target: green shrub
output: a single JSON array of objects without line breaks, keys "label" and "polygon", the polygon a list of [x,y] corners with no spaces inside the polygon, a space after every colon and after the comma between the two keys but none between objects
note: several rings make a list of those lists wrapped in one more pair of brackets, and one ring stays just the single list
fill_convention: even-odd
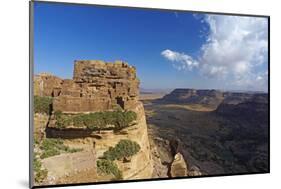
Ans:
[{"label": "green shrub", "polygon": [[42,164],[36,157],[34,157],[33,162],[34,171],[38,172],[41,168]]},{"label": "green shrub", "polygon": [[34,96],[34,112],[37,113],[43,113],[50,114],[52,110],[52,98],[50,97],[46,97]]},{"label": "green shrub", "polygon": [[98,172],[100,172],[104,174],[111,175],[112,175],[117,179],[122,179],[122,173],[118,168],[118,167],[113,161],[104,159],[100,159],[102,160],[97,160],[97,164]]},{"label": "green shrub", "polygon": [[34,177],[35,182],[39,183],[43,181],[47,176],[48,172],[47,170],[42,168],[42,164],[35,156],[33,160]]},{"label": "green shrub", "polygon": [[71,125],[73,120],[72,119],[71,117],[63,115],[64,116],[61,116],[58,120],[57,118],[56,125],[58,128],[64,128],[69,125]]},{"label": "green shrub", "polygon": [[123,111],[116,111],[115,113],[115,117],[116,119],[114,120],[115,130],[120,130],[128,126],[132,121],[136,120],[137,116],[135,112],[131,111],[121,112]]},{"label": "green shrub", "polygon": [[56,121],[56,126],[59,128],[63,128],[72,123],[72,117],[70,116],[65,115],[60,111],[55,111],[54,114]]},{"label": "green shrub", "polygon": [[47,176],[48,175],[48,171],[45,169],[44,169],[40,170],[40,171],[35,173],[35,182],[39,183],[43,181]]},{"label": "green shrub", "polygon": [[44,139],[42,143],[40,147],[40,148],[42,151],[42,153],[40,157],[43,159],[46,158],[53,156],[58,155],[65,152],[70,153],[79,152],[77,151],[82,151],[82,149],[70,148],[69,147],[64,145],[62,140],[60,139]]},{"label": "green shrub", "polygon": [[70,116],[72,115],[65,115],[60,112],[55,112],[56,124],[57,128],[63,128],[67,126],[72,124],[76,127],[87,127],[88,129],[97,130],[102,130],[111,125],[113,129],[117,131],[129,126],[131,122],[133,122],[137,117],[136,113],[132,111],[107,111],[103,112],[98,112],[87,114],[81,114]]},{"label": "green shrub", "polygon": [[130,157],[134,155],[139,152],[140,148],[139,144],[133,141],[129,140],[120,140],[118,144],[114,147],[110,147],[108,151],[104,152],[103,156],[105,159],[112,160],[112,161],[117,159],[120,160],[125,157]]},{"label": "green shrub", "polygon": [[60,118],[63,114],[62,111],[58,110],[57,109],[54,113],[54,115],[56,118]]}]

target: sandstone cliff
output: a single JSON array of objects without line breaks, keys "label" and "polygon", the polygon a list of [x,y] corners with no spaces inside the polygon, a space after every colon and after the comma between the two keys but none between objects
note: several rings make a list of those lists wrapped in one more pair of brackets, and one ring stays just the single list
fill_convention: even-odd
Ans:
[{"label": "sandstone cliff", "polygon": [[103,153],[110,147],[114,146],[122,139],[129,139],[136,142],[141,146],[141,150],[137,154],[132,157],[130,161],[125,163],[121,161],[117,162],[119,168],[123,173],[123,179],[127,180],[128,179],[147,179],[151,178],[153,170],[153,166],[152,162],[147,130],[146,120],[142,103],[138,103],[138,104],[134,110],[138,116],[136,125],[124,129],[118,134],[114,134],[111,132],[107,132],[99,134],[101,139],[96,140],[95,148],[97,153],[97,157],[101,157]]},{"label": "sandstone cliff", "polygon": [[[114,161],[122,173],[122,179],[147,179],[152,177],[153,169],[153,164],[148,137],[146,120],[143,105],[138,99],[139,91],[139,81],[137,77],[135,68],[122,61],[117,61],[114,63],[108,63],[101,61],[75,61],[73,79],[61,79],[55,76],[48,74],[40,74],[35,77],[34,82],[34,95],[41,96],[49,96],[53,97],[52,112],[46,125],[46,134],[43,134],[48,138],[58,138],[63,140],[63,144],[70,149],[81,149],[82,151],[71,153],[65,153],[42,159],[42,166],[47,169],[48,175],[43,183],[48,184],[62,184],[79,182],[87,182],[108,181],[116,178],[109,176],[100,175],[97,170],[97,163],[98,159],[103,158],[104,153],[123,139],[128,139],[135,142],[140,146],[140,150],[127,161],[119,160]],[[88,128],[76,127],[70,124],[62,128],[57,126],[55,113],[59,112],[66,117],[76,115],[80,115],[98,112],[113,111],[116,107],[121,108],[122,112],[130,111],[135,112],[137,116],[133,124],[129,127],[116,131],[109,129],[96,131]]]}]

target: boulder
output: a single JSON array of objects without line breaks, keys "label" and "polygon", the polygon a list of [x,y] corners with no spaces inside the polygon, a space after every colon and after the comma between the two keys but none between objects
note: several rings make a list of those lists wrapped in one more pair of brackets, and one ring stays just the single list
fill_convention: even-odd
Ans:
[{"label": "boulder", "polygon": [[193,165],[194,166],[191,166],[188,172],[188,176],[201,176],[202,174],[199,168],[198,167]]},{"label": "boulder", "polygon": [[187,165],[181,153],[177,153],[174,157],[174,159],[171,165],[170,172],[170,176],[173,177],[183,177],[188,175],[188,170]]}]

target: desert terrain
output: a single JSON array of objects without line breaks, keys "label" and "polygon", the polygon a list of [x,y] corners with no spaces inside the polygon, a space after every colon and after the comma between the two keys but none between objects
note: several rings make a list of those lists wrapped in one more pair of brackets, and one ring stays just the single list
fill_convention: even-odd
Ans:
[{"label": "desert terrain", "polygon": [[[183,155],[186,161],[200,169],[203,175],[215,175],[228,174],[251,173],[264,172],[268,171],[268,119],[267,94],[228,93],[222,93],[218,91],[211,91],[215,94],[204,94],[202,91],[195,95],[193,94],[189,95],[190,91],[187,89],[183,91],[176,90],[169,94],[163,97],[142,100],[145,110],[150,138],[153,138],[155,143],[161,148],[161,141],[177,141],[180,145],[179,150]],[[163,154],[162,158],[164,163],[172,160]],[[150,96],[160,96],[158,93]],[[192,93],[197,91],[193,89]]]}]

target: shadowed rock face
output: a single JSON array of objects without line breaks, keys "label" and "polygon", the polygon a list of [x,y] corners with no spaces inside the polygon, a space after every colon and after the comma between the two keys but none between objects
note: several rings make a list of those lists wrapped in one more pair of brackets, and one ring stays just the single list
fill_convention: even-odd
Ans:
[{"label": "shadowed rock face", "polygon": [[216,110],[217,113],[226,116],[237,116],[241,119],[242,118],[252,119],[250,118],[254,116],[255,119],[262,117],[262,120],[267,121],[268,103],[268,95],[266,94],[239,94],[236,93],[232,94],[227,94],[224,101],[220,104]]},{"label": "shadowed rock face", "polygon": [[224,124],[226,125],[224,129],[225,133],[220,137],[221,142],[226,143],[234,156],[250,170],[254,172],[268,171],[268,139],[269,125],[268,94],[253,94],[246,97],[243,94],[239,101],[236,94],[235,99],[235,103],[233,103],[233,99],[230,95],[231,100],[227,99],[221,103],[215,112],[215,114],[224,119]]}]

